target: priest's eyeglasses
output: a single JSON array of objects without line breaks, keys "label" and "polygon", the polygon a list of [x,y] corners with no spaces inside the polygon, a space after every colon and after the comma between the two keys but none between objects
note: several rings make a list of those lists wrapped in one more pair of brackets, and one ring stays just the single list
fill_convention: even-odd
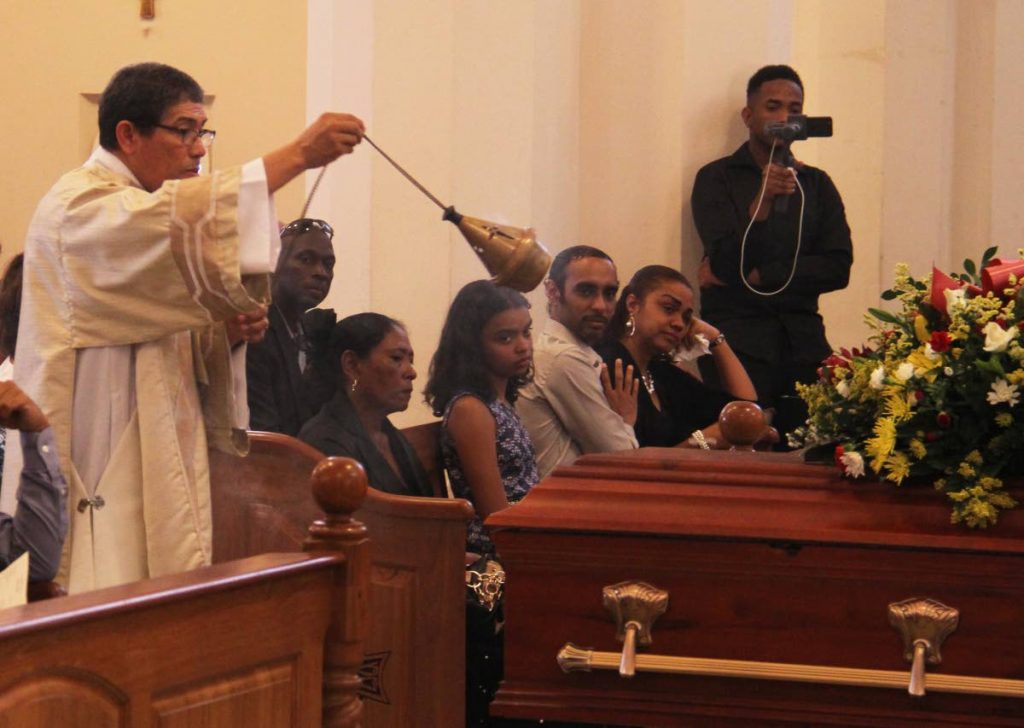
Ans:
[{"label": "priest's eyeglasses", "polygon": [[328,238],[333,239],[334,232],[330,224],[322,220],[307,218],[301,218],[288,224],[282,229],[280,234],[282,237],[301,234],[307,232],[312,229],[323,232]]},{"label": "priest's eyeglasses", "polygon": [[214,141],[216,136],[216,131],[209,129],[200,129],[184,128],[161,124],[154,124],[155,127],[171,132],[177,135],[185,146],[192,146],[198,138],[206,149],[210,148]]}]

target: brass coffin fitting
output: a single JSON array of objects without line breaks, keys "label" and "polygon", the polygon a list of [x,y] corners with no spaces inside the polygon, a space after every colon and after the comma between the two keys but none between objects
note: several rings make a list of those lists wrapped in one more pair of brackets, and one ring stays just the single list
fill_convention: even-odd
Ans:
[{"label": "brass coffin fitting", "polygon": [[636,645],[649,646],[652,642],[652,625],[668,608],[668,592],[642,582],[633,582],[627,581],[604,587],[602,591],[604,607],[609,610],[617,625],[616,637],[623,645],[619,668],[619,674],[623,677],[634,677],[636,669]]},{"label": "brass coffin fitting", "polygon": [[936,665],[941,663],[940,648],[943,642],[958,626],[959,611],[932,599],[911,598],[900,602],[891,603],[888,607],[889,622],[903,637],[905,658],[912,663],[908,691],[910,695],[918,697],[925,695],[925,663]]},{"label": "brass coffin fitting", "polygon": [[[895,689],[907,689],[907,674],[903,671],[852,668],[833,665],[819,665],[647,654],[635,654],[635,644],[648,645],[651,641],[650,626],[667,608],[668,593],[639,582],[624,582],[604,588],[604,602],[618,622],[618,639],[625,644],[622,653],[597,651],[566,642],[557,655],[557,661],[563,672],[618,671],[621,677],[630,677],[636,672],[796,682],[813,684]],[[924,661],[937,665],[941,660],[939,649],[944,639],[957,627],[958,610],[929,599],[910,599],[889,605],[889,620],[904,636],[907,658],[913,662],[909,693],[924,695]],[[997,696],[1024,699],[1024,680],[932,673],[927,687],[934,692]]]}]

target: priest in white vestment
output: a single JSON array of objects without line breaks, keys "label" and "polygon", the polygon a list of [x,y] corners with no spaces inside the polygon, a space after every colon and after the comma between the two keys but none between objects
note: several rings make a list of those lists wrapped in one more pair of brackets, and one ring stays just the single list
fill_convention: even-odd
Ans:
[{"label": "priest in white vestment", "polygon": [[[272,193],[304,170],[321,166],[350,151],[362,139],[363,123],[348,114],[324,114],[292,143],[242,166],[200,176],[198,169],[215,132],[207,129],[202,90],[187,74],[162,64],[141,64],[120,70],[100,99],[100,146],[84,166],[61,177],[40,203],[27,235],[20,333],[15,358],[15,380],[42,408],[54,429],[70,491],[71,526],[60,575],[72,593],[185,570],[211,563],[211,532],[208,445],[241,453],[246,451],[245,341],[259,339],[266,325],[267,279],[276,262],[279,243]],[[4,483],[17,483],[17,475],[5,472]]]}]

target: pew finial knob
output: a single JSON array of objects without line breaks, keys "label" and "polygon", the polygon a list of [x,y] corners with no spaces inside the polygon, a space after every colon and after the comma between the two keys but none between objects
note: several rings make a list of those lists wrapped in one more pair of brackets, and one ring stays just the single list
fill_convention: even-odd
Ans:
[{"label": "pew finial knob", "polygon": [[329,457],[317,464],[311,476],[312,492],[319,507],[328,515],[349,515],[360,507],[368,489],[367,477],[363,466],[353,459],[344,457]]}]

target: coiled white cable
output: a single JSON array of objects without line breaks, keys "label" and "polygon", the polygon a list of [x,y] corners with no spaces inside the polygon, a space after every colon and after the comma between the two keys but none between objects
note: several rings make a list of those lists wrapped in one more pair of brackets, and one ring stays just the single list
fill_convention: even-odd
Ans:
[{"label": "coiled white cable", "polygon": [[[748,281],[745,272],[745,252],[748,235],[763,203],[767,182],[767,174],[763,179],[757,205],[745,231],[741,242],[740,259],[740,276],[745,287],[753,293],[765,297],[770,297],[782,293],[790,284],[795,274],[799,254],[802,242],[802,231],[805,207],[805,194],[794,169],[789,168],[800,194],[801,201],[797,241],[790,272],[785,282],[777,289],[773,291],[762,291],[755,288]],[[768,161],[769,166],[772,162],[777,140],[773,139]]]}]

